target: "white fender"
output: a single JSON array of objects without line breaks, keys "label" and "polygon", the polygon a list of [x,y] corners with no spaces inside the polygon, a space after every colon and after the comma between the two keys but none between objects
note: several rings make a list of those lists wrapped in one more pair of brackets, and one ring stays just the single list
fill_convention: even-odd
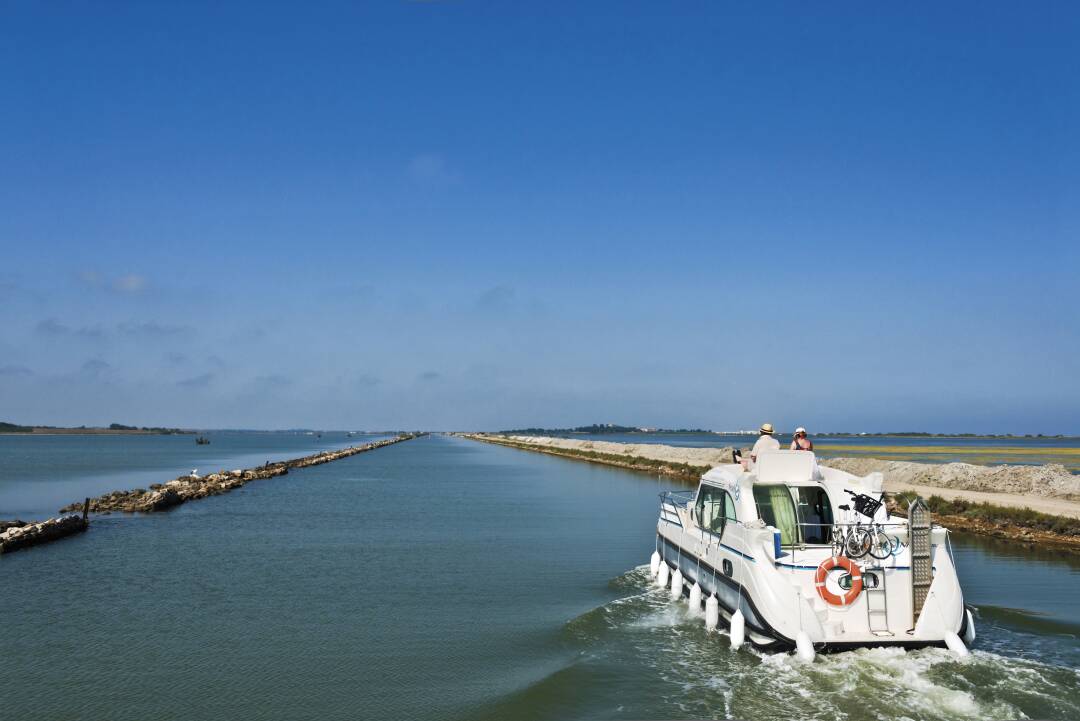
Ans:
[{"label": "white fender", "polygon": [[676,568],[671,578],[670,597],[673,600],[681,599],[683,583],[683,577],[680,569]]},{"label": "white fender", "polygon": [[964,658],[970,655],[970,652],[959,637],[955,632],[950,631],[945,633],[944,639],[947,646],[958,658]]},{"label": "white fender", "polygon": [[650,577],[655,578],[659,572],[659,568],[661,561],[660,554],[655,550],[650,559]]},{"label": "white fender", "polygon": [[816,655],[813,645],[808,634],[804,631],[800,631],[796,636],[796,642],[797,656],[800,661],[807,662],[812,662]]},{"label": "white fender", "polygon": [[718,601],[715,595],[710,595],[705,604],[705,623],[707,630],[711,631],[717,628],[719,620],[719,608]]},{"label": "white fender", "polygon": [[656,580],[656,585],[661,588],[666,587],[668,582],[670,570],[666,563],[662,561],[659,570]]},{"label": "white fender", "polygon": [[730,624],[730,644],[732,649],[738,649],[743,643],[745,639],[745,618],[740,608],[736,610],[731,619]]},{"label": "white fender", "polygon": [[692,615],[697,615],[700,611],[701,607],[702,593],[700,586],[696,581],[689,592],[689,610]]},{"label": "white fender", "polygon": [[965,609],[966,619],[967,622],[963,639],[966,645],[969,646],[973,643],[976,637],[976,631],[972,613],[969,609]]}]

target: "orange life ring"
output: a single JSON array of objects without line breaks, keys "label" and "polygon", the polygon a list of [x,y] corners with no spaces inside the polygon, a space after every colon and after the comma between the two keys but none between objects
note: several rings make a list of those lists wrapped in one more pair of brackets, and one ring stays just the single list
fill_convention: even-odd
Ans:
[{"label": "orange life ring", "polygon": [[[847,606],[854,602],[861,592],[863,587],[863,583],[860,569],[851,559],[841,556],[834,556],[824,560],[818,567],[815,577],[815,584],[819,595],[827,603],[838,606]],[[838,567],[845,569],[851,577],[851,588],[842,596],[833,593],[827,589],[825,581],[830,571]]]}]

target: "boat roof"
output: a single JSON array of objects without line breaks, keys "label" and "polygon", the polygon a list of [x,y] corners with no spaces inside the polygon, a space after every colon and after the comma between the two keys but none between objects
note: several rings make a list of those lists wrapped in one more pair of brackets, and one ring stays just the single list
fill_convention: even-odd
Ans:
[{"label": "boat roof", "polygon": [[752,477],[755,484],[811,484],[820,482],[822,475],[813,453],[804,451],[778,450],[760,453],[752,471],[744,471],[739,464],[730,464],[714,467],[704,474],[702,478],[703,482],[713,485],[728,486],[745,474]]}]

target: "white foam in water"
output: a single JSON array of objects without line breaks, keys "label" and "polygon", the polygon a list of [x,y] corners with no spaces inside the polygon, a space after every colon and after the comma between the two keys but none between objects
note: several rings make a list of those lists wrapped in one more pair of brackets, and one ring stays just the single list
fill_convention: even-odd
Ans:
[{"label": "white foam in water", "polygon": [[879,719],[891,721],[937,719],[1009,719],[1026,717],[1024,710],[1009,701],[1021,703],[1025,708],[1053,708],[1053,718],[1079,718],[1080,670],[1043,664],[1026,658],[1013,658],[975,648],[970,658],[961,662],[944,647],[907,651],[901,648],[870,648],[841,653],[819,655],[813,664],[801,664],[791,653],[765,653],[746,645],[752,654],[733,652],[724,638],[706,633],[703,624],[686,611],[685,604],[669,600],[668,593],[649,584],[647,565],[628,574],[643,592],[606,604],[619,612],[608,614],[609,627],[597,652],[618,657],[618,663],[641,664],[664,683],[657,685],[658,702],[691,716],[736,718]]}]

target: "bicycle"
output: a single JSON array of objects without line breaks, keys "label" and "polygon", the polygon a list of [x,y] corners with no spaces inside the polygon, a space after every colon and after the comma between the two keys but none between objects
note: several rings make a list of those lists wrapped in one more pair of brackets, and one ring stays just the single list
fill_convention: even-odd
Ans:
[{"label": "bicycle", "polygon": [[[857,519],[854,527],[848,525],[844,527],[836,526],[832,529],[832,536],[833,556],[845,555],[850,558],[855,559],[862,558],[870,552],[873,541],[869,532]],[[838,505],[841,510],[850,511],[850,505]]]},{"label": "bicycle", "polygon": [[867,517],[872,521],[867,527],[863,527],[860,521],[856,519],[855,533],[866,534],[866,552],[877,560],[883,560],[898,554],[902,545],[898,537],[888,535],[880,522],[875,521],[874,517],[883,505],[885,496],[884,491],[879,498],[875,499],[865,494],[858,494],[845,488],[845,492],[852,496],[855,507],[856,513]]}]

